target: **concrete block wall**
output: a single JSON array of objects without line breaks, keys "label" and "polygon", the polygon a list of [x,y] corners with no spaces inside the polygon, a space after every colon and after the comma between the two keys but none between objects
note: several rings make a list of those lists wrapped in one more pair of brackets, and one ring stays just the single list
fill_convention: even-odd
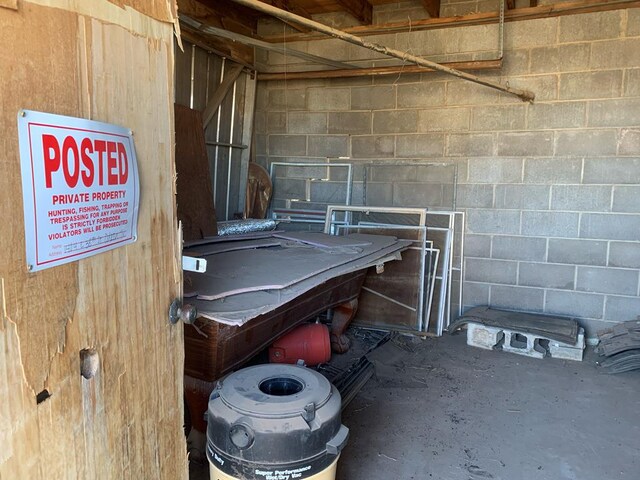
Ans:
[{"label": "concrete block wall", "polygon": [[[458,207],[467,211],[465,306],[488,304],[498,307],[579,317],[591,337],[599,327],[640,316],[640,8],[509,23],[506,27],[504,68],[480,75],[534,91],[537,99],[532,105],[493,90],[435,73],[369,78],[259,83],[256,123],[259,162],[325,160],[329,157],[348,157],[357,165],[372,161],[452,162],[458,165]],[[487,32],[477,27],[440,30],[438,34],[442,44],[485,47]],[[379,184],[379,195],[392,196],[400,178]]]}]

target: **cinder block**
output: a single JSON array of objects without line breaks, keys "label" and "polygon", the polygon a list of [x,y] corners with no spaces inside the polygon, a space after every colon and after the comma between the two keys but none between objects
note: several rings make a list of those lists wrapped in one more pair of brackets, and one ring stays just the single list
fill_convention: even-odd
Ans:
[{"label": "cinder block", "polygon": [[490,285],[483,283],[469,282],[465,281],[463,287],[463,304],[467,306],[489,305],[489,293]]},{"label": "cinder block", "polygon": [[291,89],[283,90],[277,89],[279,90],[270,90],[268,96],[268,111],[297,110],[304,110],[306,107],[306,90],[302,89]]},{"label": "cinder block", "polygon": [[450,134],[448,137],[447,156],[462,156],[467,157],[490,156],[494,154],[494,149],[493,134]]},{"label": "cinder block", "polygon": [[393,184],[388,182],[367,182],[366,197],[366,205],[379,206],[385,206],[392,205],[393,201]]},{"label": "cinder block", "polygon": [[[308,42],[308,49],[301,48],[311,54],[340,61],[347,61],[349,53],[347,48],[345,48],[345,44],[341,41],[336,39],[324,39],[316,41]],[[290,44],[290,48],[294,48],[294,46]]]},{"label": "cinder block", "polygon": [[600,69],[619,68],[632,68],[640,65],[640,38],[626,38],[606,41],[594,42],[592,46],[590,61],[590,66],[596,70]]},{"label": "cinder block", "polygon": [[592,130],[570,131],[560,131],[556,133],[556,155],[571,156],[585,156],[615,155],[617,147],[617,135],[615,130]]},{"label": "cinder block", "polygon": [[431,82],[400,84],[397,87],[397,104],[398,108],[422,108],[432,106],[444,105],[445,101],[445,82]]},{"label": "cinder block", "polygon": [[522,211],[522,234],[526,235],[556,237],[574,238],[578,236],[579,226],[579,213],[559,212]]},{"label": "cinder block", "polygon": [[485,131],[523,130],[525,127],[525,118],[526,112],[525,105],[506,105],[504,106],[494,106],[474,107],[472,110],[472,117],[471,126],[472,130]]},{"label": "cinder block", "polygon": [[394,183],[393,188],[393,206],[400,207],[415,207],[419,208],[426,207],[436,207],[443,206],[443,192],[442,187],[437,185],[433,186],[426,186],[414,183]]},{"label": "cinder block", "polygon": [[603,315],[604,296],[599,294],[554,290],[548,290],[546,294],[545,312],[552,314],[564,315],[573,317],[584,318],[601,319]]},{"label": "cinder block", "polygon": [[548,288],[573,290],[575,285],[574,281],[575,275],[575,266],[544,263],[520,263],[519,278],[519,285]]},{"label": "cinder block", "polygon": [[[342,43],[336,47],[338,48],[348,50],[348,55],[349,61],[354,62],[352,61],[379,59],[387,60],[390,58],[383,54],[351,44],[347,44],[343,42],[339,42]],[[370,40],[377,43],[385,45],[391,48],[396,48],[396,34],[384,34],[382,35],[377,35],[370,37]],[[349,15],[343,14],[339,16],[342,18]],[[332,58],[330,53],[325,58]]]},{"label": "cinder block", "polygon": [[636,241],[631,242],[610,242],[609,258],[608,265],[616,267],[632,268],[636,268],[640,269],[640,242]]},{"label": "cinder block", "polygon": [[497,285],[491,285],[491,297],[490,306],[497,308],[502,308],[510,310],[515,310],[533,312],[542,312],[544,307],[544,289],[538,288],[533,288],[517,286]]},{"label": "cinder block", "polygon": [[308,155],[318,157],[330,157],[349,156],[349,140],[348,136],[328,135],[317,136],[313,135],[308,137]]},{"label": "cinder block", "polygon": [[580,185],[553,185],[552,190],[551,209],[555,210],[586,211],[609,211],[611,205],[612,187],[608,186]]},{"label": "cinder block", "polygon": [[538,19],[525,22],[511,22],[505,24],[505,48],[510,49],[539,46],[544,45],[552,45],[556,43],[558,27],[558,18],[547,18],[545,19]]},{"label": "cinder block", "polygon": [[494,189],[493,185],[485,184],[458,184],[457,189],[457,194],[456,205],[460,208],[489,208],[493,207],[493,201]]},{"label": "cinder block", "polygon": [[307,90],[307,101],[308,109],[312,111],[333,111],[350,110],[350,89],[346,88],[311,88]]},{"label": "cinder block", "polygon": [[[507,76],[519,75],[529,73],[530,55],[530,49],[521,49],[519,50],[510,50],[504,55],[502,67],[502,73]],[[588,58],[588,52],[587,54],[587,60]]]},{"label": "cinder block", "polygon": [[307,181],[304,179],[281,178],[275,181],[276,188],[274,192],[274,199],[292,199],[290,198],[305,200],[307,191]]},{"label": "cinder block", "polygon": [[352,145],[351,146],[352,156],[360,158],[377,158],[394,157],[394,149],[395,137],[390,135],[382,136],[366,135],[368,136],[355,136],[351,138]]},{"label": "cinder block", "polygon": [[549,355],[554,358],[577,361],[582,361],[586,344],[585,343],[585,330],[579,327],[578,340],[576,344],[572,345],[554,340],[548,339]]},{"label": "cinder block", "polygon": [[606,127],[615,126],[626,127],[640,125],[640,98],[627,98],[616,100],[603,100],[591,102],[589,112],[588,125],[597,127],[602,126]]},{"label": "cinder block", "polygon": [[492,252],[491,257],[497,259],[535,261],[544,261],[546,256],[546,246],[547,240],[544,238],[528,237],[512,236],[499,236],[497,235],[493,237]]},{"label": "cinder block", "polygon": [[331,112],[328,117],[328,133],[333,134],[351,134],[355,135],[364,134],[370,134],[372,131],[372,114],[369,112]]},{"label": "cinder block", "polygon": [[465,258],[465,280],[470,281],[505,284],[515,284],[517,277],[517,262],[490,259],[472,258]]},{"label": "cinder block", "polygon": [[257,155],[266,155],[268,154],[268,150],[267,146],[268,142],[268,136],[264,134],[256,134],[256,149]]},{"label": "cinder block", "polygon": [[417,55],[440,55],[446,53],[445,36],[442,31],[432,30],[425,30],[421,31],[407,32],[397,33],[396,46],[400,51],[410,51]]},{"label": "cinder block", "polygon": [[[618,142],[618,155],[640,155],[640,129],[622,129],[620,132]],[[638,80],[640,83],[640,76]]]},{"label": "cinder block", "polygon": [[640,227],[640,215],[622,214],[604,214],[593,213],[582,215],[580,230],[580,237],[584,238],[620,240],[632,240],[637,241],[639,237]]},{"label": "cinder block", "polygon": [[476,209],[469,209],[467,212],[467,231],[470,233],[478,233],[515,234],[519,234],[520,228],[520,212],[513,210],[500,210],[494,209],[490,210]]},{"label": "cinder block", "polygon": [[549,184],[577,184],[581,183],[582,164],[582,159],[557,157],[559,158],[529,158],[525,159],[524,168],[524,183]]},{"label": "cinder block", "polygon": [[640,297],[611,296],[613,295],[607,297],[605,311],[605,320],[608,320],[616,322],[622,322],[630,320],[635,320],[640,314]]},{"label": "cinder block", "polygon": [[500,133],[498,136],[497,149],[498,155],[505,156],[548,156],[553,155],[554,147],[554,136],[553,132],[509,132],[507,133]]},{"label": "cinder block", "polygon": [[[447,81],[446,100],[446,105],[471,105],[494,104],[499,103],[501,94],[497,91],[489,88],[482,88],[477,85],[467,81],[457,80]],[[490,77],[486,77],[486,80],[499,81],[499,78]]]},{"label": "cinder block", "polygon": [[459,107],[455,108],[435,108],[419,111],[418,122],[418,132],[424,132],[439,131],[452,132],[469,130],[471,112],[469,108]]},{"label": "cinder block", "polygon": [[[457,165],[454,163],[445,163],[443,164],[416,164],[416,176],[414,180],[421,183],[427,183],[448,184],[453,185],[455,172]],[[407,168],[404,165],[403,168]]]},{"label": "cinder block", "polygon": [[287,112],[267,112],[265,121],[266,125],[261,131],[268,133],[287,133]]},{"label": "cinder block", "polygon": [[318,203],[337,204],[342,204],[346,203],[346,184],[343,182],[319,181],[311,181],[310,188],[311,195],[310,197],[311,201]]},{"label": "cinder block", "polygon": [[621,10],[602,12],[580,15],[571,15],[560,18],[559,29],[559,39],[560,43],[594,40],[611,39],[618,38],[621,34]]},{"label": "cinder block", "polygon": [[628,16],[627,23],[627,36],[640,36],[640,9],[627,9]]},{"label": "cinder block", "polygon": [[288,112],[288,133],[323,134],[327,134],[327,117],[326,113],[294,112]]},{"label": "cinder block", "polygon": [[640,177],[640,158],[585,158],[584,163],[584,176],[583,183],[588,184],[637,184]]},{"label": "cinder block", "polygon": [[503,339],[504,335],[502,329],[471,322],[467,324],[467,345],[488,350],[491,350]]},{"label": "cinder block", "polygon": [[601,71],[572,73],[568,73],[560,75],[560,98],[564,100],[606,98],[613,98],[620,97],[622,85],[623,70],[611,70],[609,71]]},{"label": "cinder block", "polygon": [[640,96],[640,69],[627,69],[625,72],[624,89],[623,96],[628,97],[636,96]]},{"label": "cinder block", "polygon": [[[613,211],[617,212],[636,213],[640,213],[640,186],[614,186],[613,205]],[[637,240],[640,240],[640,231],[637,238]]]},{"label": "cinder block", "polygon": [[523,162],[522,158],[491,158],[485,158],[469,159],[468,166],[468,178],[469,182],[478,183],[517,183],[522,181]]},{"label": "cinder block", "polygon": [[376,86],[351,88],[351,110],[370,110],[391,109],[396,107],[396,87],[392,85],[390,86]]},{"label": "cinder block", "polygon": [[416,181],[417,175],[417,165],[395,165],[373,164],[367,173],[368,178],[373,181],[382,182],[387,182],[391,183],[396,182],[407,182]]},{"label": "cinder block", "polygon": [[545,73],[560,72],[579,71],[587,69],[589,65],[590,55],[590,43],[579,43],[581,44],[561,45],[557,45],[548,47],[534,48],[531,51],[531,73]]},{"label": "cinder block", "polygon": [[572,239],[549,239],[548,256],[548,261],[554,263],[561,263],[577,265],[606,265],[607,251],[607,241],[580,240]]},{"label": "cinder block", "polygon": [[307,137],[303,135],[269,135],[268,143],[269,147],[269,155],[275,155],[286,156],[305,155],[306,153],[306,143]]},{"label": "cinder block", "polygon": [[489,258],[491,255],[491,243],[492,239],[490,235],[481,235],[467,234],[464,238],[464,253],[466,257],[472,257]]},{"label": "cinder block", "polygon": [[505,209],[544,210],[549,208],[550,190],[551,187],[546,185],[532,185],[515,184],[511,185],[496,185],[495,190],[495,204],[496,208]]},{"label": "cinder block", "polygon": [[562,102],[560,103],[536,103],[529,105],[528,114],[528,127],[531,129],[548,129],[563,128],[584,127],[586,123],[586,102]]},{"label": "cinder block", "polygon": [[412,135],[398,135],[396,138],[396,157],[412,157],[416,158],[435,157],[442,157],[444,153],[444,134],[416,134]]},{"label": "cinder block", "polygon": [[373,134],[399,133],[413,133],[417,131],[417,122],[418,116],[416,110],[394,110],[392,111],[378,111],[373,113]]},{"label": "cinder block", "polygon": [[599,293],[604,293],[633,296],[637,295],[638,289],[639,275],[637,270],[618,269],[605,267],[578,267],[576,290]]}]

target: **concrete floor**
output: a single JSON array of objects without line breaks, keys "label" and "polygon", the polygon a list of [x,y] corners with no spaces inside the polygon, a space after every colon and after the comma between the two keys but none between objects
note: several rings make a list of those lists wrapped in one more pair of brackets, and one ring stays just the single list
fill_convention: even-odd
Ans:
[{"label": "concrete floor", "polygon": [[[596,357],[590,350],[582,363],[550,359],[537,360],[497,351],[486,351],[466,346],[464,334],[436,339],[408,340],[412,351],[403,352],[400,365],[369,381],[343,414],[343,423],[350,428],[350,440],[339,462],[337,480],[467,480],[490,479],[519,480],[606,480],[621,479],[638,480],[640,474],[640,371],[610,377],[595,366]],[[205,465],[191,464],[192,480],[208,478]],[[350,354],[346,354],[337,363],[348,364]],[[351,357],[360,353],[356,347]]]},{"label": "concrete floor", "polygon": [[539,360],[497,351],[486,351],[466,346],[464,334],[420,341],[414,353],[408,353],[393,378],[371,380],[348,407],[343,416],[343,423],[350,427],[351,437],[339,463],[338,480],[440,479],[447,480],[492,479],[519,480],[546,480],[575,479],[584,480],[639,479],[640,468],[640,371],[611,376],[601,372],[595,364],[597,357],[588,351],[584,362],[571,362],[547,358]]}]

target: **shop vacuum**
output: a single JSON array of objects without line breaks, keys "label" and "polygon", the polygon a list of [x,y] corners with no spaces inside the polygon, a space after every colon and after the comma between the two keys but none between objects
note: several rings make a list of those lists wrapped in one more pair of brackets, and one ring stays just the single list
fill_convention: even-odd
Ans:
[{"label": "shop vacuum", "polygon": [[338,391],[322,374],[301,365],[269,364],[249,367],[231,374],[218,383],[210,397],[208,408],[207,449],[211,480],[334,480],[338,458],[348,439],[348,429],[340,423],[341,399]]}]

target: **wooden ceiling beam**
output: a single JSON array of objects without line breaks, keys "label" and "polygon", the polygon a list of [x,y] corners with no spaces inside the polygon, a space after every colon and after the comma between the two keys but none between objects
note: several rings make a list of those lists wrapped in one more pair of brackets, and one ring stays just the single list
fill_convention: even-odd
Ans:
[{"label": "wooden ceiling beam", "polygon": [[506,0],[506,3],[507,9],[512,10],[516,8],[515,0]]},{"label": "wooden ceiling beam", "polygon": [[[311,14],[305,9],[296,4],[290,0],[261,0],[263,2],[284,10],[292,13],[296,14],[305,18],[311,18]],[[306,33],[310,32],[311,30],[293,22],[283,21],[284,23],[297,30],[301,32]]]},{"label": "wooden ceiling beam", "polygon": [[203,49],[241,64],[250,69],[254,69],[254,49],[245,45],[210,36],[206,36],[189,26],[181,22],[180,31],[181,38]]},{"label": "wooden ceiling beam", "polygon": [[178,13],[182,14],[206,24],[233,31],[239,33],[250,35],[255,34],[257,30],[257,23],[259,16],[249,9],[236,5],[225,0],[202,1],[194,0],[178,0]]},{"label": "wooden ceiling beam", "polygon": [[359,37],[312,20],[306,19],[263,3],[258,0],[232,0],[235,2],[273,16],[294,21],[331,37],[339,39],[351,44],[366,48],[389,57],[396,58],[404,62],[433,69],[447,74],[462,79],[516,96],[524,101],[533,101],[535,96],[532,92],[522,89],[514,88],[509,85],[478,77],[462,71],[451,68],[397,49],[365,40]]},{"label": "wooden ceiling beam", "polygon": [[346,11],[352,15],[359,21],[364,25],[368,25],[372,24],[372,19],[373,9],[371,3],[367,0],[336,0],[339,5],[343,7]]},{"label": "wooden ceiling beam", "polygon": [[[467,26],[494,24],[499,22],[499,13],[496,11],[471,14],[463,16],[436,18],[371,25],[367,25],[345,28],[344,31],[348,33],[361,36],[378,35],[383,34]],[[510,10],[505,11],[505,22],[520,21],[569,15],[598,12],[640,7],[640,0],[582,0]],[[314,33],[310,34],[287,35],[286,42],[326,39],[324,35]],[[263,37],[265,41],[280,43],[284,41],[283,35]]]},{"label": "wooden ceiling beam", "polygon": [[422,0],[422,3],[425,9],[431,18],[440,18],[440,12],[441,0]]},{"label": "wooden ceiling beam", "polygon": [[[368,76],[378,76],[433,72],[433,69],[421,67],[413,65],[400,65],[398,66],[372,67],[357,69],[324,70],[320,71],[292,72],[258,72],[258,79],[267,81],[280,80],[319,79],[326,78],[348,78]],[[468,71],[491,70],[499,70],[502,66],[502,60],[483,60],[481,61],[457,62],[442,64],[452,68]]]}]

